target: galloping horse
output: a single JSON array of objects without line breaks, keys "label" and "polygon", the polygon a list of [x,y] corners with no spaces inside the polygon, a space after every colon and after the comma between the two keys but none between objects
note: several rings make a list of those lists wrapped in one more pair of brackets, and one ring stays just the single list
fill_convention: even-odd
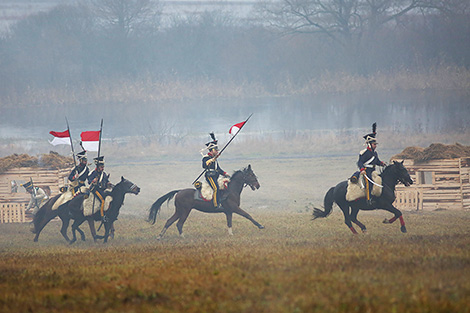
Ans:
[{"label": "galloping horse", "polygon": [[224,213],[226,216],[229,235],[233,235],[232,228],[232,217],[233,213],[239,214],[249,220],[260,229],[264,229],[264,227],[256,221],[246,212],[240,208],[240,204],[241,192],[246,185],[250,186],[252,190],[258,189],[260,186],[256,176],[252,170],[250,164],[248,167],[237,171],[233,174],[225,192],[227,196],[222,196],[222,209],[214,208],[212,201],[195,200],[196,189],[174,190],[157,199],[155,203],[151,206],[148,220],[151,224],[155,224],[157,215],[162,205],[165,201],[170,201],[176,194],[175,201],[175,213],[167,221],[158,238],[160,240],[163,236],[168,228],[177,220],[177,226],[180,236],[184,237],[183,232],[183,226],[191,210],[194,209],[208,213]]},{"label": "galloping horse", "polygon": [[123,204],[125,196],[128,193],[138,195],[141,189],[135,184],[121,176],[121,181],[112,188],[111,192],[105,194],[105,196],[111,196],[112,200],[106,213],[106,220],[103,224],[105,228],[105,232],[104,236],[97,236],[95,228],[94,221],[102,221],[100,210],[98,210],[89,216],[85,216],[83,212],[83,206],[84,194],[80,194],[70,201],[65,204],[70,212],[70,217],[75,221],[72,225],[72,231],[73,239],[68,243],[73,244],[76,240],[76,231],[82,233],[79,227],[86,219],[88,222],[90,227],[90,231],[95,242],[98,239],[104,239],[104,243],[106,243],[110,234],[110,230],[113,229],[113,224],[119,214],[120,209]]},{"label": "galloping horse", "polygon": [[[124,197],[126,193],[132,193],[137,195],[141,190],[138,186],[121,176],[121,181],[113,187],[112,191],[106,195],[113,196],[113,199],[107,212],[106,211],[107,220],[104,224],[105,228],[105,236],[100,236],[96,235],[94,220],[101,220],[99,209],[92,216],[84,216],[82,205],[86,195],[84,194],[79,194],[71,200],[63,204],[56,210],[51,210],[55,201],[50,201],[53,199],[57,200],[60,195],[56,196],[40,208],[33,220],[36,235],[33,241],[37,241],[41,231],[48,222],[53,218],[57,216],[62,220],[62,226],[60,231],[67,242],[71,244],[76,241],[76,235],[75,231],[79,232],[83,241],[85,240],[85,235],[78,227],[86,220],[89,222],[90,230],[94,240],[102,239],[106,242],[113,228],[113,224],[119,213],[120,208],[124,201]],[[72,228],[73,239],[71,241],[67,235],[67,229],[71,219],[75,219]]]},{"label": "galloping horse", "polygon": [[350,202],[346,200],[346,196],[348,181],[339,182],[336,186],[329,189],[324,198],[324,204],[325,212],[315,207],[313,213],[314,219],[319,218],[324,218],[331,214],[333,203],[337,204],[343,212],[345,219],[345,223],[355,235],[357,233],[351,222],[353,222],[360,227],[363,232],[366,232],[366,226],[357,220],[357,215],[360,210],[367,210],[382,209],[390,212],[394,214],[393,218],[389,220],[385,218],[384,223],[393,223],[396,219],[400,219],[402,232],[406,234],[406,226],[401,212],[392,205],[395,200],[395,187],[400,182],[409,187],[413,182],[407,170],[401,162],[394,161],[391,165],[387,166],[381,174],[383,186],[381,197],[377,197],[373,206],[368,205],[366,199],[362,198]]}]

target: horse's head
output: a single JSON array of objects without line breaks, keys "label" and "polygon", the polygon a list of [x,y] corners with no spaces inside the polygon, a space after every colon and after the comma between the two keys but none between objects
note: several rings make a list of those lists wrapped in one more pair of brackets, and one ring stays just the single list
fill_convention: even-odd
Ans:
[{"label": "horse's head", "polygon": [[393,161],[393,165],[390,165],[393,167],[394,175],[395,175],[397,180],[402,183],[407,187],[414,183],[410,176],[407,170],[403,164],[403,161],[399,162],[397,161]]},{"label": "horse's head", "polygon": [[114,187],[117,187],[125,193],[132,193],[136,195],[138,195],[140,191],[140,187],[139,187],[135,184],[129,180],[121,176],[121,181]]},{"label": "horse's head", "polygon": [[255,190],[260,188],[260,185],[258,181],[257,177],[253,171],[250,164],[248,167],[242,170],[244,183],[245,184],[251,187],[252,190]]}]

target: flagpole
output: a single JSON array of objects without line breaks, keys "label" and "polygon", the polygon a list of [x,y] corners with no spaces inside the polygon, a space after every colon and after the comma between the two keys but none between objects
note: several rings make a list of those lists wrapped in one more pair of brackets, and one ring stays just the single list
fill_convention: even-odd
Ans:
[{"label": "flagpole", "polygon": [[[100,156],[101,140],[102,129],[103,123],[103,119],[101,119],[100,131],[99,136],[99,142],[98,153],[97,158],[101,157]],[[94,208],[96,196],[94,194],[93,196],[92,213],[93,215],[94,213]],[[96,189],[96,186],[95,187]],[[103,200],[104,202],[104,199]]]},{"label": "flagpole", "polygon": [[73,158],[75,168],[76,166],[76,161],[73,145],[71,133],[69,128],[69,124],[66,116],[65,116],[67,127],[67,129],[69,133],[69,135],[71,147]]},{"label": "flagpole", "polygon": [[98,157],[100,156],[101,142],[102,135],[103,119],[101,119],[101,123],[99,137],[99,142],[98,153]]},{"label": "flagpole", "polygon": [[[216,158],[220,157],[220,156],[222,153],[228,146],[238,134],[246,124],[253,114],[252,112],[246,120],[245,120],[243,124],[238,131],[227,143],[220,151],[216,157]],[[206,169],[205,168],[193,182],[193,184],[208,170]]]}]

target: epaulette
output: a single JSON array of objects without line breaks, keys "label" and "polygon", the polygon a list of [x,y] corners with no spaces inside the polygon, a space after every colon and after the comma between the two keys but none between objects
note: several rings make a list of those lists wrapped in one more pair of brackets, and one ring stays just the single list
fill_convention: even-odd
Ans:
[{"label": "epaulette", "polygon": [[360,155],[363,155],[367,150],[367,148],[365,148],[365,149],[360,151]]}]

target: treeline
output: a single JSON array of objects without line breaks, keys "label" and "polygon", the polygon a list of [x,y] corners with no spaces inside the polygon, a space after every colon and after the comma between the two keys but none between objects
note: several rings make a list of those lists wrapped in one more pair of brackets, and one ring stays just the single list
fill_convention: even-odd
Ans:
[{"label": "treeline", "polygon": [[182,81],[187,82],[204,80],[235,84],[258,84],[274,92],[278,85],[289,84],[301,87],[305,82],[329,73],[367,76],[376,73],[387,73],[405,69],[414,72],[423,72],[441,66],[470,67],[470,6],[467,1],[401,1],[391,0],[371,1],[357,0],[341,1],[285,0],[258,6],[249,22],[239,20],[227,12],[215,11],[192,15],[163,17],[160,3],[148,0],[87,0],[73,6],[59,6],[50,11],[30,16],[16,24],[0,39],[0,96],[13,98],[32,88],[79,88],[111,81]]}]

